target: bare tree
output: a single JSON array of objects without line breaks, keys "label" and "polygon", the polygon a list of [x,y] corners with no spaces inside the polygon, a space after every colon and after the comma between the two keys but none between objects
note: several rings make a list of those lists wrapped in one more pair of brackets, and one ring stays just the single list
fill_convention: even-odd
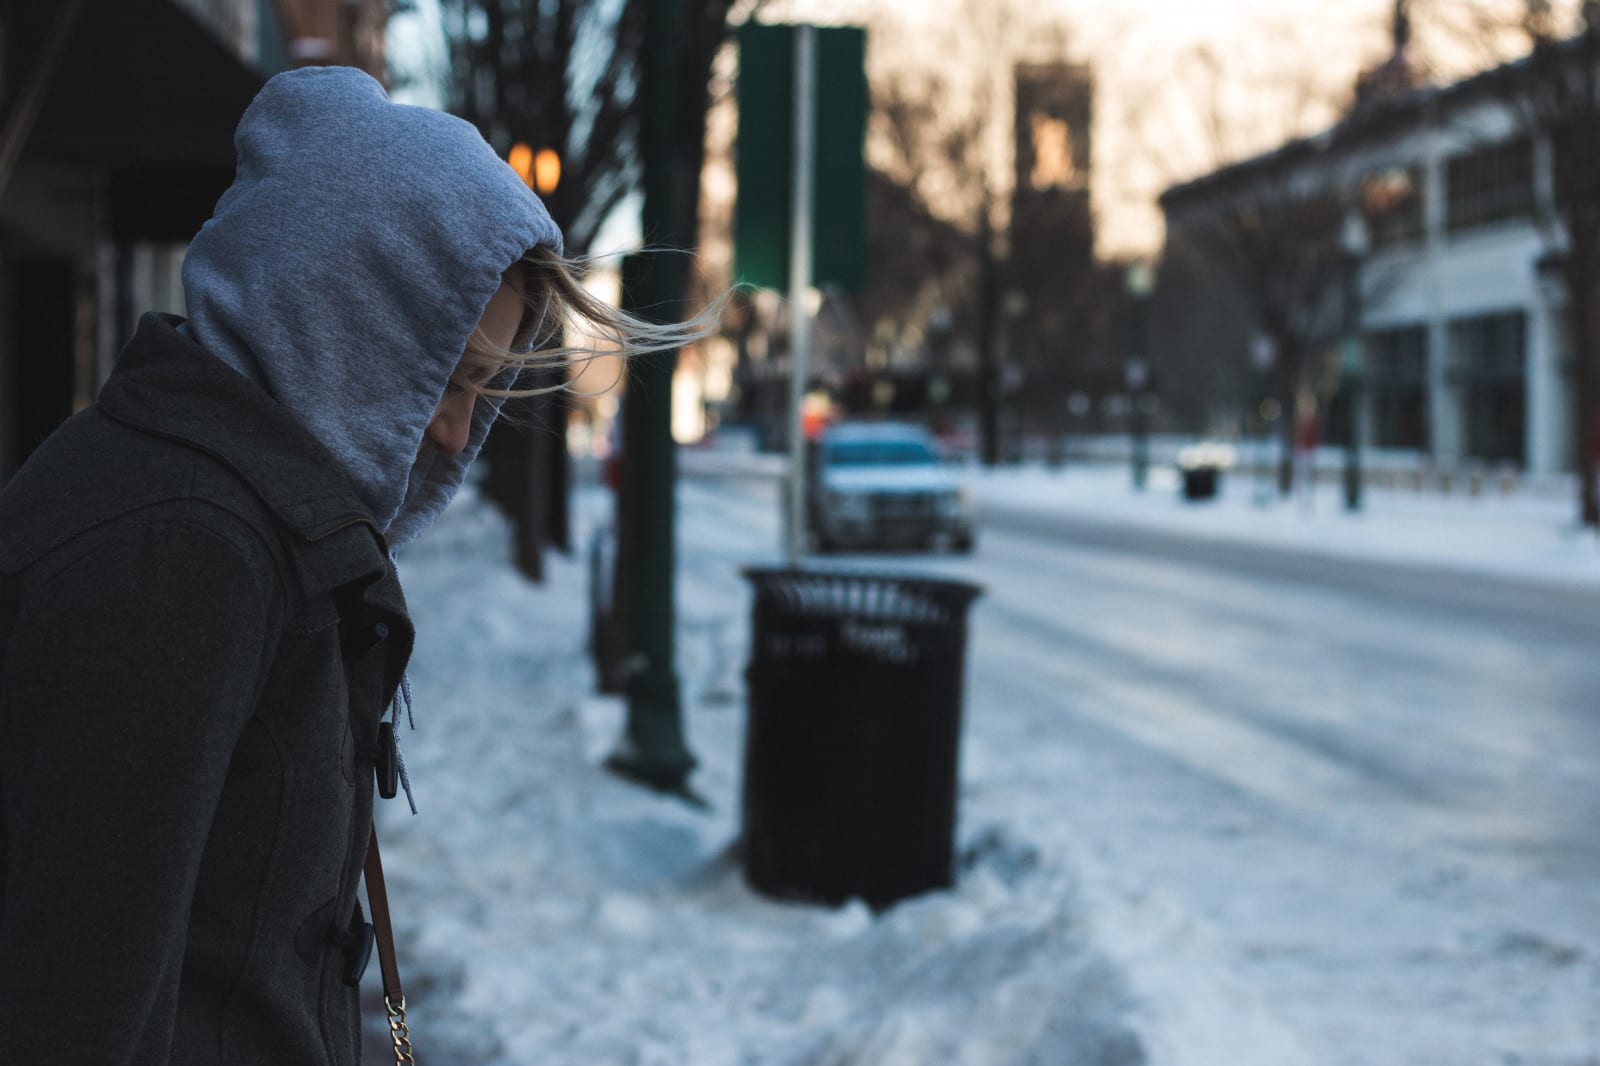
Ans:
[{"label": "bare tree", "polygon": [[1600,489],[1597,485],[1597,452],[1600,448],[1600,397],[1597,393],[1597,348],[1600,344],[1600,154],[1600,2],[1585,0],[1578,6],[1576,27],[1564,25],[1547,1],[1527,0],[1521,24],[1530,49],[1525,57],[1493,72],[1492,81],[1515,115],[1524,133],[1547,153],[1552,183],[1535,200],[1546,245],[1545,266],[1558,276],[1565,291],[1576,409],[1574,450],[1578,477],[1578,504],[1581,523],[1600,528]]},{"label": "bare tree", "polygon": [[1065,61],[1068,55],[1067,32],[1060,22],[1043,20],[1013,1],[956,0],[950,14],[931,27],[909,28],[885,19],[872,27],[875,40],[915,44],[901,53],[879,49],[868,138],[871,163],[885,180],[907,191],[907,212],[967,237],[969,252],[928,278],[911,299],[912,314],[923,319],[939,305],[958,310],[956,321],[969,327],[978,358],[978,401],[982,458],[989,464],[998,459],[998,327],[1008,212],[1012,79],[1017,62]]},{"label": "bare tree", "polygon": [[[545,200],[573,252],[588,250],[599,227],[626,197],[640,190],[639,90],[644,0],[439,0],[448,39],[447,107],[474,123],[503,155],[517,142],[555,149],[561,156],[561,181]],[[685,114],[674,119],[684,136],[701,135],[682,149],[699,158],[712,62],[725,36],[732,0],[687,0],[681,69],[686,83],[698,89],[686,94]]]},{"label": "bare tree", "polygon": [[1310,193],[1295,186],[1293,173],[1270,173],[1238,190],[1220,191],[1215,200],[1196,205],[1197,219],[1181,229],[1163,285],[1182,284],[1174,275],[1182,264],[1221,271],[1252,313],[1259,333],[1269,341],[1272,350],[1271,385],[1279,413],[1279,433],[1283,446],[1279,466],[1279,490],[1286,495],[1292,490],[1293,412],[1300,394],[1310,386],[1316,355],[1328,346],[1338,331],[1338,283],[1344,266],[1339,240],[1346,207],[1337,188]]},{"label": "bare tree", "polygon": [[1600,527],[1600,491],[1597,487],[1596,453],[1600,446],[1600,398],[1597,394],[1596,346],[1600,339],[1600,291],[1600,99],[1600,2],[1583,3],[1583,27],[1576,36],[1559,41],[1547,23],[1529,19],[1533,50],[1525,61],[1510,68],[1509,86],[1526,130],[1547,143],[1554,187],[1543,201],[1544,229],[1549,239],[1549,259],[1566,289],[1568,319],[1574,364],[1579,518],[1585,526]]},{"label": "bare tree", "polygon": [[[1183,351],[1190,365],[1162,369],[1169,385],[1219,401],[1218,389],[1235,396],[1252,394],[1245,363],[1251,333],[1264,339],[1272,356],[1269,387],[1277,410],[1281,447],[1278,480],[1281,493],[1292,491],[1294,412],[1307,380],[1312,356],[1331,338],[1337,315],[1329,295],[1335,291],[1341,265],[1338,243],[1343,208],[1337,190],[1330,192],[1314,161],[1298,162],[1281,148],[1276,156],[1214,170],[1204,178],[1166,192],[1161,200],[1168,215],[1168,242],[1156,298],[1156,314],[1165,352]],[[1206,151],[1216,162],[1238,156],[1243,120],[1225,109],[1223,90],[1225,60],[1204,45],[1192,51],[1186,69],[1201,86],[1197,127]],[[1228,330],[1199,337],[1199,344],[1174,343],[1173,333],[1206,333],[1195,317],[1205,314],[1209,301],[1194,294],[1215,291],[1208,278],[1223,278],[1250,318],[1243,336]],[[1307,79],[1278,82],[1286,110],[1280,119],[1285,129],[1304,131],[1329,89]],[[1234,381],[1195,381],[1185,390],[1183,376],[1211,377],[1224,367],[1232,368]],[[1192,353],[1209,341],[1227,343],[1229,350],[1196,361]],[[1308,156],[1308,141],[1289,141]]]},{"label": "bare tree", "polygon": [[[1192,49],[1177,69],[1194,105],[1182,130],[1148,127],[1143,138],[1148,155],[1167,168],[1208,160],[1212,169],[1202,177],[1171,188],[1160,198],[1169,226],[1154,309],[1159,373],[1171,395],[1193,407],[1191,420],[1241,405],[1248,420],[1264,386],[1281,444],[1277,481],[1282,494],[1292,491],[1294,418],[1300,396],[1316,390],[1323,355],[1341,329],[1340,281],[1347,264],[1340,238],[1364,174],[1383,165],[1375,148],[1353,151],[1349,136],[1359,115],[1355,78],[1332,82],[1326,69],[1310,61],[1312,45],[1289,26],[1267,27],[1275,63],[1256,75],[1275,110],[1240,112],[1225,90],[1243,76],[1209,45]],[[1395,51],[1398,55],[1405,29],[1403,4],[1396,10]],[[1270,368],[1251,368],[1251,348],[1270,356]],[[1260,155],[1263,129],[1279,139],[1272,149]],[[1375,85],[1370,73],[1359,85]]]},{"label": "bare tree", "polygon": [[569,0],[439,0],[449,41],[448,109],[475,123],[502,156],[517,142],[558,151],[562,165],[561,181],[545,199],[573,251],[586,250],[603,219],[639,184],[636,107],[643,0],[617,0],[601,4]]},{"label": "bare tree", "polygon": [[[683,0],[681,49],[673,55],[688,92],[681,94],[682,108],[670,116],[651,112],[640,92],[647,0],[438,0],[447,40],[447,108],[474,123],[502,156],[519,142],[534,150],[555,149],[562,163],[558,184],[539,190],[564,236],[568,253],[587,253],[601,224],[631,195],[643,190],[643,122],[670,128],[674,181],[691,183],[701,164],[711,63],[724,37],[731,0]],[[516,518],[519,564],[532,578],[540,575],[545,542],[570,547],[566,509],[568,468],[565,446],[566,399],[552,394],[512,404],[513,419],[502,419],[485,447],[490,469],[489,490]],[[654,212],[661,232],[645,233],[649,242],[692,244],[698,205],[693,197],[677,197],[671,210]],[[564,370],[541,367],[531,384],[555,384]],[[515,439],[508,435],[520,422],[540,430]]]},{"label": "bare tree", "polygon": [[[856,299],[857,319],[870,325],[873,343],[895,352],[924,346],[930,320],[949,314],[954,328],[970,332],[972,323],[966,295],[972,290],[973,272],[972,236],[930,213],[906,186],[896,183],[878,171],[870,171],[867,186],[869,227],[867,253],[868,286]],[[957,307],[967,312],[960,323],[953,322]]]}]

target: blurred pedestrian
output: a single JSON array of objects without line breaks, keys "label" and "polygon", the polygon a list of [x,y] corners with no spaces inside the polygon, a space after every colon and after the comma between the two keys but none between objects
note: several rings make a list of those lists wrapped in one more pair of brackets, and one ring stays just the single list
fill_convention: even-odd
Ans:
[{"label": "blurred pedestrian", "polygon": [[[644,325],[587,296],[547,209],[468,124],[438,112],[392,104],[376,81],[350,68],[285,73],[268,82],[238,126],[238,175],[193,243],[182,270],[189,317],[144,316],[97,403],[66,422],[0,494],[0,1063],[22,1066],[356,1065],[359,1055],[357,983],[374,939],[356,896],[371,836],[374,786],[391,796],[403,771],[395,738],[413,632],[392,560],[449,502],[523,366],[589,354],[556,346],[569,319],[628,351],[676,346],[705,327]],[[32,352],[18,358],[63,359],[66,352]]]},{"label": "blurred pedestrian", "polygon": [[1296,405],[1297,420],[1294,433],[1294,480],[1295,492],[1301,501],[1303,507],[1309,510],[1314,504],[1316,490],[1316,459],[1321,437],[1321,423],[1316,400],[1310,397],[1303,397]]}]

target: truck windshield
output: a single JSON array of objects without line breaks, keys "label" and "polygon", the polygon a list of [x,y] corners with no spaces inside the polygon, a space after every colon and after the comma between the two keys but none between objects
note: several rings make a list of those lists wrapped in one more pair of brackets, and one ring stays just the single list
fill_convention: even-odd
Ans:
[{"label": "truck windshield", "polygon": [[923,465],[937,463],[937,458],[926,444],[916,441],[864,441],[832,443],[827,450],[827,464],[834,466],[909,465]]}]

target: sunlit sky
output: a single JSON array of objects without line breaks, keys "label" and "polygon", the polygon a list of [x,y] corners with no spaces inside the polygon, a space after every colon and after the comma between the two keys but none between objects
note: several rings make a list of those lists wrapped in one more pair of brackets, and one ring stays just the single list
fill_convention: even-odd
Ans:
[{"label": "sunlit sky", "polygon": [[[1333,103],[1348,91],[1359,71],[1386,56],[1392,0],[1009,0],[1016,11],[1039,17],[1058,17],[1070,26],[1071,57],[1094,67],[1096,93],[1092,190],[1102,255],[1150,255],[1159,245],[1162,230],[1154,199],[1166,186],[1327,125],[1336,117]],[[866,24],[890,15],[911,30],[947,19],[958,0],[769,0],[762,20]],[[1415,17],[1419,50],[1436,69],[1452,76],[1481,63],[1429,22],[1435,4],[1462,6],[1499,0],[1417,0]],[[437,11],[425,0],[421,16],[394,20],[390,47],[397,63],[415,68],[426,55],[435,66],[442,61]],[[416,102],[438,102],[424,89],[411,93]],[[1213,111],[1221,118],[1213,124],[1205,119]]]}]

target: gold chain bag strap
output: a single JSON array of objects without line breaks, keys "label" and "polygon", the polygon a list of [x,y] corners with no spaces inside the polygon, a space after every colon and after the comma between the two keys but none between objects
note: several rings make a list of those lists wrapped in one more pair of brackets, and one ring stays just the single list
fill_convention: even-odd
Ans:
[{"label": "gold chain bag strap", "polygon": [[406,1017],[406,1005],[396,959],[390,913],[385,886],[376,830],[374,825],[365,862],[365,877],[369,904],[379,958],[384,996],[396,1066],[415,1066]]}]

